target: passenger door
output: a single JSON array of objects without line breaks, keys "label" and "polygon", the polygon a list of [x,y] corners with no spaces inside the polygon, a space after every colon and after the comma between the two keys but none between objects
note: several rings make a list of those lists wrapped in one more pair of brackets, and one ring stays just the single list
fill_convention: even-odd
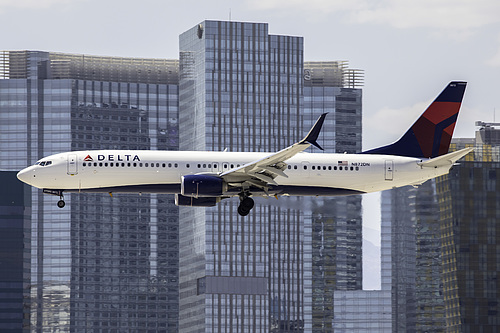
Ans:
[{"label": "passenger door", "polygon": [[70,175],[75,175],[78,173],[77,160],[77,155],[75,154],[68,154],[67,163],[67,174]]}]

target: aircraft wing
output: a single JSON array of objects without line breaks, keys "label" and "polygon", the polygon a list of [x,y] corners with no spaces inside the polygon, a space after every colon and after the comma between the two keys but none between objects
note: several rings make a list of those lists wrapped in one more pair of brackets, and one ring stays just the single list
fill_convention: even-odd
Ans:
[{"label": "aircraft wing", "polygon": [[278,176],[282,176],[288,178],[284,171],[287,165],[285,161],[308,148],[311,144],[323,150],[316,141],[320,132],[327,113],[323,113],[318,119],[305,138],[298,142],[290,146],[275,153],[269,155],[263,158],[229,170],[219,175],[231,186],[244,186],[244,183],[266,189],[268,184],[278,185],[274,180]]}]

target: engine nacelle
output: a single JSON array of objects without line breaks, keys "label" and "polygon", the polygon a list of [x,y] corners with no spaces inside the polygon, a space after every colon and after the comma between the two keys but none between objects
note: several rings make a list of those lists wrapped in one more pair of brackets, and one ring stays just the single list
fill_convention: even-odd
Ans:
[{"label": "engine nacelle", "polygon": [[227,190],[227,185],[222,178],[216,176],[208,175],[187,175],[181,177],[181,194],[184,196],[199,198],[197,197],[217,197],[223,195]]},{"label": "engine nacelle", "polygon": [[178,206],[200,207],[211,207],[215,206],[219,201],[220,203],[220,198],[216,197],[202,197],[198,198],[192,197],[187,197],[176,193],[175,198],[175,204]]}]

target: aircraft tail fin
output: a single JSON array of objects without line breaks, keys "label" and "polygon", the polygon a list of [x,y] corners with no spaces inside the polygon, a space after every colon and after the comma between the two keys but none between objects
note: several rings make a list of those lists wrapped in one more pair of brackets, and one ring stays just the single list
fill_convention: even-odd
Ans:
[{"label": "aircraft tail fin", "polygon": [[406,156],[410,157],[433,158],[447,154],[457,119],[466,86],[466,82],[452,81],[448,85],[405,134],[399,140],[392,144],[378,148],[363,152],[365,154],[376,154]]}]

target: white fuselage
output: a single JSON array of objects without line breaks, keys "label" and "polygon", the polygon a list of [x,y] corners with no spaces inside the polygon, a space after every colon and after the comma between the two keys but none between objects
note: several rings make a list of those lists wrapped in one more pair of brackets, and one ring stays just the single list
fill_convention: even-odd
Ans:
[{"label": "white fuselage", "polygon": [[[193,174],[211,174],[216,175],[267,156],[269,153],[210,152],[196,151],[152,151],[101,150],[97,151],[80,151],[57,154],[42,159],[37,164],[20,171],[18,178],[36,188],[62,190],[70,192],[83,191],[135,192],[143,192],[146,187],[152,188],[151,193],[158,186],[165,186],[161,193],[178,193],[182,176]],[[423,159],[385,155],[354,154],[299,153],[286,161],[287,167],[283,172],[289,177],[279,176],[275,178],[275,183],[288,189],[284,190],[276,188],[265,194],[300,195],[300,191],[289,191],[293,188],[342,189],[365,193],[378,191],[411,184],[420,184],[427,180],[447,173],[452,165],[433,168],[423,168],[418,164]],[[313,191],[303,195],[327,195],[328,191]]]}]

